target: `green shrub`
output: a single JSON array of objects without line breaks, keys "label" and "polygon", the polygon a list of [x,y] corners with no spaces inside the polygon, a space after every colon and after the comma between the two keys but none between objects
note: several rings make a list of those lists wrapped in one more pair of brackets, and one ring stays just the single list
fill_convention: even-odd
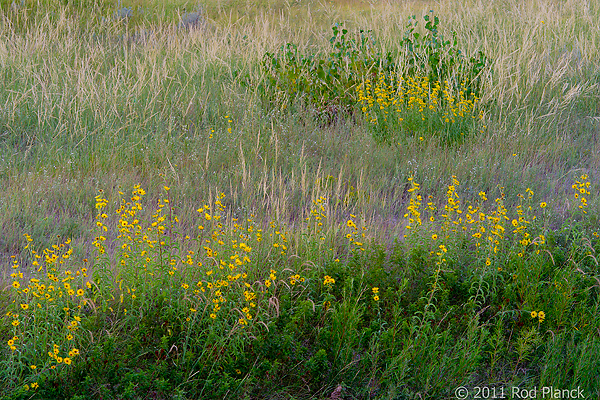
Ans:
[{"label": "green shrub", "polygon": [[[402,91],[402,82],[413,82],[413,86],[420,89],[420,93],[406,92],[407,97],[415,96],[428,97],[427,102],[420,99],[422,107],[415,107],[420,113],[417,120],[411,121],[406,116],[398,121],[410,132],[420,128],[422,119],[433,120],[433,125],[429,122],[429,130],[439,130],[440,126],[431,115],[422,115],[424,110],[432,110],[441,122],[460,125],[452,131],[458,131],[459,136],[471,128],[456,120],[458,115],[471,114],[482,90],[483,82],[482,77],[488,65],[487,57],[480,51],[469,59],[459,48],[455,37],[453,41],[446,40],[438,30],[439,20],[437,16],[424,15],[425,33],[421,34],[416,31],[418,21],[412,16],[399,46],[401,51],[397,53],[380,51],[371,31],[359,30],[357,34],[352,35],[338,24],[333,25],[333,35],[330,39],[331,51],[326,54],[301,54],[297,45],[290,43],[283,45],[278,52],[265,54],[262,64],[266,77],[262,92],[268,98],[269,106],[287,107],[298,103],[319,115],[324,115],[329,122],[340,115],[352,113],[356,106],[360,105],[367,120],[378,126],[374,135],[384,139],[387,131],[398,128],[388,122],[386,108],[397,103]],[[384,108],[375,107],[373,111],[382,115],[374,118],[370,108],[374,105]],[[394,112],[403,113],[399,103]],[[371,89],[372,82],[378,82],[378,86]],[[412,109],[412,104],[405,104],[404,108]],[[439,92],[431,99],[431,92]]]}]

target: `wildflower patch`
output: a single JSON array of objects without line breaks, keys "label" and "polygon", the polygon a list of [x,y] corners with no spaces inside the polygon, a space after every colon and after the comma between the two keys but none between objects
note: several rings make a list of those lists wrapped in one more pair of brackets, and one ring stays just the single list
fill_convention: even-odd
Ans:
[{"label": "wildflower patch", "polygon": [[355,34],[337,24],[333,25],[333,36],[329,39],[333,50],[328,54],[302,54],[294,43],[286,43],[277,53],[266,53],[263,59],[262,66],[266,76],[265,84],[261,88],[270,105],[285,108],[298,102],[319,114],[352,114],[358,104],[365,118],[371,125],[376,126],[375,135],[380,139],[385,138],[398,128],[405,133],[424,130],[430,133],[440,131],[447,137],[455,139],[473,131],[471,121],[466,117],[471,117],[483,91],[482,77],[488,70],[488,58],[480,51],[473,57],[466,57],[458,47],[457,41],[446,40],[438,30],[439,18],[431,13],[425,16],[424,34],[416,31],[418,22],[415,16],[410,17],[407,29],[397,51],[382,52],[371,30],[360,30]]}]

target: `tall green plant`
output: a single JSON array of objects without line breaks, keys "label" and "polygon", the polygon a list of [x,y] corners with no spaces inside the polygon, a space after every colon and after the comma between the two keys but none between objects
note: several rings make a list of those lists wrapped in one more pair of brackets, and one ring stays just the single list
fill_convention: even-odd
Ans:
[{"label": "tall green plant", "polygon": [[440,18],[432,12],[424,16],[425,26],[425,32],[421,34],[417,31],[418,21],[415,15],[410,16],[402,42],[403,58],[406,67],[403,75],[413,77],[427,75],[430,81],[453,81],[458,84],[464,81],[467,85],[467,96],[475,95],[480,97],[482,81],[481,77],[489,63],[485,54],[480,49],[475,55],[468,57],[458,46],[456,32],[452,31],[452,39],[446,39],[439,30]]},{"label": "tall green plant", "polygon": [[333,35],[329,40],[332,50],[323,56],[316,54],[300,54],[297,45],[290,43],[283,45],[277,53],[266,53],[261,63],[267,74],[266,85],[262,88],[269,93],[275,92],[277,101],[292,101],[299,98],[306,104],[319,109],[325,109],[337,106],[341,106],[349,110],[355,102],[355,95],[352,89],[363,80],[367,74],[375,74],[380,70],[391,71],[395,68],[394,60],[390,51],[384,55],[375,51],[376,43],[372,36],[370,31],[360,30],[357,35],[351,36],[347,28],[342,28],[338,23],[332,27]]},{"label": "tall green plant", "polygon": [[317,111],[324,111],[335,114],[340,111],[351,112],[360,97],[356,90],[366,81],[384,76],[389,85],[393,86],[393,77],[398,71],[404,79],[427,77],[429,82],[441,82],[464,94],[465,98],[479,96],[482,90],[482,76],[488,64],[487,56],[481,51],[469,58],[460,50],[454,32],[452,40],[446,40],[438,28],[440,21],[438,16],[425,15],[425,34],[416,31],[418,23],[415,16],[410,17],[406,32],[401,40],[400,52],[381,51],[370,30],[359,30],[356,35],[351,35],[348,30],[336,23],[332,28],[333,35],[330,39],[331,49],[327,54],[304,54],[299,51],[298,46],[292,43],[285,44],[275,53],[266,53],[261,64],[266,74],[266,83],[260,87],[271,106],[278,105],[283,108],[296,101]]}]

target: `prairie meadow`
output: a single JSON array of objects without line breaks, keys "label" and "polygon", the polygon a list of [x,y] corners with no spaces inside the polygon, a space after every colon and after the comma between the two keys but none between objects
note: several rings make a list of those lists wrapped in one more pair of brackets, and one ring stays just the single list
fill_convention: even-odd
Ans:
[{"label": "prairie meadow", "polygon": [[0,363],[0,399],[430,399],[517,398],[600,398],[600,221],[600,2],[564,0],[346,1],[216,0],[194,3],[181,1],[0,0]]}]

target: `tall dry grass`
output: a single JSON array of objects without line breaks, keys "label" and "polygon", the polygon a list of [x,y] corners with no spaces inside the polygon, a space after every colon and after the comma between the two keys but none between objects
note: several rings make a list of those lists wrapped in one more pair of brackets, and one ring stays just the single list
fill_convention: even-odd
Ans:
[{"label": "tall dry grass", "polygon": [[[555,1],[501,2],[463,1],[449,3],[407,2],[286,4],[273,2],[264,5],[212,3],[205,8],[206,28],[180,30],[177,18],[185,9],[147,8],[139,12],[134,6],[134,19],[128,22],[114,17],[114,8],[53,8],[50,13],[41,5],[3,9],[0,19],[0,72],[5,83],[0,94],[1,224],[5,237],[0,244],[4,256],[19,251],[23,246],[20,232],[27,231],[49,238],[59,233],[84,237],[91,212],[88,196],[98,188],[127,187],[141,181],[153,196],[165,181],[184,195],[181,205],[183,219],[207,193],[224,189],[235,208],[293,222],[313,199],[326,195],[352,212],[359,211],[383,227],[380,235],[393,237],[401,232],[409,176],[414,174],[431,197],[440,199],[452,172],[470,187],[494,191],[501,184],[512,197],[530,185],[542,199],[561,198],[573,173],[585,171],[598,180],[598,25],[599,6],[594,2]],[[264,80],[259,64],[263,55],[288,42],[299,44],[302,52],[327,53],[331,22],[342,22],[351,29],[371,29],[383,51],[397,50],[409,15],[423,15],[432,9],[440,16],[442,32],[449,38],[454,30],[459,46],[468,54],[482,49],[492,62],[492,72],[486,80],[483,101],[488,131],[461,146],[449,147],[433,138],[420,142],[411,138],[390,148],[376,143],[361,124],[343,123],[323,127],[301,115],[290,115],[283,111],[264,112],[259,96],[251,89]],[[572,204],[554,203],[558,224],[567,217]],[[245,78],[251,88],[241,84]]]}]

